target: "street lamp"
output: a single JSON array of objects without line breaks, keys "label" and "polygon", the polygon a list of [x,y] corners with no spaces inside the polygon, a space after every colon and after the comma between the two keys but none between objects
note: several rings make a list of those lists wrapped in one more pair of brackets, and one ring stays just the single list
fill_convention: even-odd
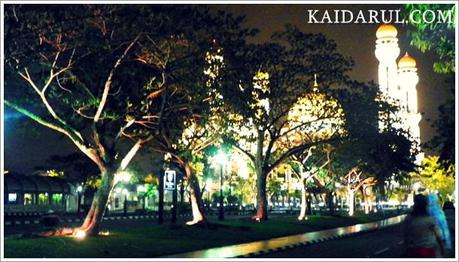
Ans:
[{"label": "street lamp", "polygon": [[76,190],[77,192],[77,214],[78,218],[80,216],[81,200],[81,193],[83,189],[81,185],[78,185]]},{"label": "street lamp", "polygon": [[226,156],[222,150],[219,150],[219,152],[216,156],[216,159],[217,161],[220,166],[220,189],[219,208],[219,214],[218,219],[220,220],[224,220],[224,214],[223,187],[223,167],[226,161]]}]

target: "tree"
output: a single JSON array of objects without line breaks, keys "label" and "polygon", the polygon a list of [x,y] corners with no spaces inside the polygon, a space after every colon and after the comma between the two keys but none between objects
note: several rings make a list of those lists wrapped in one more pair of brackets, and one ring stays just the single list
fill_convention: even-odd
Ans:
[{"label": "tree", "polygon": [[[449,95],[448,100],[438,108],[439,112],[438,118],[433,124],[436,129],[436,134],[426,145],[426,147],[439,152],[441,161],[445,162],[445,166],[455,162],[455,136],[455,113],[454,109],[455,101],[455,86],[454,82],[455,62],[455,44],[456,12],[456,6],[451,4],[406,4],[403,9],[407,16],[415,10],[420,10],[419,14],[416,12],[414,17],[416,22],[408,19],[410,27],[408,32],[411,39],[411,44],[422,52],[432,51],[437,56],[437,60],[433,65],[434,72],[441,74],[449,74],[448,80],[444,84],[447,88]],[[436,13],[441,12],[445,18],[450,18],[450,20],[443,23],[428,23],[420,17],[426,10]]]},{"label": "tree", "polygon": [[433,122],[432,126],[435,127],[436,132],[432,139],[426,143],[426,147],[435,151],[438,152],[441,162],[444,162],[445,166],[448,166],[450,164],[455,163],[455,138],[456,130],[455,125],[456,121],[455,114],[455,94],[454,96],[455,89],[454,78],[455,74],[450,74],[448,79],[445,84],[445,85],[449,87],[449,96],[446,102],[438,107],[438,115],[437,119]]},{"label": "tree", "polygon": [[[244,54],[237,61],[226,61],[226,68],[244,68],[243,72],[236,78],[238,82],[222,80],[227,87],[223,95],[226,103],[229,107],[229,124],[226,141],[248,157],[253,164],[257,178],[257,212],[254,218],[258,220],[264,220],[268,218],[266,192],[266,180],[269,173],[292,155],[306,150],[310,147],[336,139],[343,135],[336,119],[343,118],[343,112],[339,108],[339,103],[333,100],[331,86],[342,84],[346,78],[344,74],[351,66],[352,62],[336,52],[336,44],[320,34],[306,34],[289,25],[285,31],[273,35],[273,40],[281,44],[273,43],[249,46]],[[309,119],[303,118],[298,111],[290,111],[295,105],[309,115]],[[314,73],[321,85],[320,90],[313,91]],[[307,107],[314,105],[313,109]]]},{"label": "tree", "polygon": [[[230,57],[238,50],[233,47],[243,46],[246,37],[253,35],[256,31],[241,28],[242,17],[235,18],[223,12],[219,12],[218,16],[213,16],[205,9],[201,12],[196,12],[193,22],[189,22],[190,27],[185,27],[179,37],[155,41],[151,49],[144,49],[141,59],[143,63],[159,72],[158,78],[162,79],[159,86],[152,87],[147,96],[148,100],[136,107],[137,118],[141,118],[145,129],[130,135],[134,137],[147,137],[151,141],[148,146],[150,150],[164,154],[170,154],[172,158],[183,170],[189,186],[193,218],[188,224],[206,223],[204,209],[198,177],[192,165],[199,162],[205,163],[206,151],[211,145],[219,145],[225,124],[225,111],[222,105],[220,78],[222,74],[226,74],[223,58]],[[167,56],[162,55],[163,50],[167,50]]]},{"label": "tree", "polygon": [[141,35],[137,31],[122,35],[116,28],[122,28],[124,23],[116,19],[108,20],[108,13],[120,11],[113,7],[81,6],[45,6],[9,5],[5,11],[6,77],[5,104],[40,124],[63,134],[72,141],[77,148],[96,164],[100,172],[101,182],[88,213],[80,229],[89,234],[97,235],[109,194],[116,182],[116,173],[124,169],[139,149],[143,141],[138,139],[127,152],[118,148],[122,136],[116,134],[117,130],[127,127],[124,118],[126,114],[126,102],[123,95],[113,96],[113,89],[118,88],[121,93],[122,80],[127,80],[129,75],[119,74],[126,71],[124,64],[138,43]]},{"label": "tree", "polygon": [[419,173],[410,173],[411,178],[413,183],[420,182],[422,187],[426,189],[431,192],[437,192],[439,196],[442,203],[446,201],[454,199],[455,181],[455,168],[454,164],[450,164],[449,166],[445,167],[441,164],[439,156],[429,156],[424,159],[421,164],[421,169]]},{"label": "tree", "polygon": [[[455,42],[454,37],[456,22],[456,6],[453,4],[404,4],[404,9],[406,20],[410,26],[408,33],[411,39],[410,44],[418,48],[421,52],[432,51],[437,55],[438,61],[434,62],[433,67],[435,72],[444,74],[446,73],[455,72]],[[446,20],[447,21],[435,23],[429,23],[425,20],[431,20],[436,13],[440,18],[439,11]],[[427,14],[427,19],[423,19],[423,15]],[[410,14],[414,19],[409,19]],[[418,12],[412,12],[416,10]]]},{"label": "tree", "polygon": [[[203,20],[208,24],[214,22],[214,28],[219,27],[221,20],[206,16],[206,11],[200,12],[197,7],[156,5],[144,6],[73,5],[63,6],[49,6],[10,5],[5,9],[6,77],[5,104],[40,124],[63,134],[73,142],[77,148],[96,164],[100,172],[101,184],[93,200],[92,206],[79,230],[91,234],[97,235],[109,194],[118,180],[116,174],[124,170],[142,146],[156,137],[144,134],[142,130],[162,130],[164,106],[154,98],[170,96],[188,100],[189,93],[177,92],[176,88],[186,81],[191,74],[202,73],[203,63],[191,64],[201,58],[203,48],[191,41],[197,37],[210,39],[211,34],[205,34],[206,26],[202,27]],[[176,104],[174,113],[180,110],[180,104]],[[166,86],[170,87],[167,92],[161,92]],[[175,63],[164,64],[170,60]],[[182,129],[175,132],[181,134]]]},{"label": "tree", "polygon": [[293,168],[293,172],[299,179],[301,187],[301,198],[300,213],[298,217],[298,220],[308,219],[307,218],[306,214],[310,214],[310,206],[308,206],[308,200],[307,200],[310,196],[311,192],[307,192],[306,188],[309,188],[309,181],[312,180],[314,184],[322,188],[322,189],[326,189],[330,182],[328,183],[322,180],[323,175],[318,176],[319,172],[322,174],[324,169],[330,162],[330,150],[326,150],[325,156],[319,153],[314,154],[317,157],[313,157],[313,152],[316,148],[315,146],[308,149],[308,150],[297,155],[293,155],[290,161]]}]

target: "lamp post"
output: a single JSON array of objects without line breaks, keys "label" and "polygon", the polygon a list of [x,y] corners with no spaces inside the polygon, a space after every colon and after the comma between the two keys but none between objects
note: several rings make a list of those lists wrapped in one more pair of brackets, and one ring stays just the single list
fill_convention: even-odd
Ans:
[{"label": "lamp post", "polygon": [[124,197],[123,214],[125,216],[127,216],[127,199],[128,191],[125,187],[123,190]]},{"label": "lamp post", "polygon": [[80,217],[81,199],[81,195],[82,189],[83,189],[81,185],[78,185],[76,190],[77,192],[77,217]]},{"label": "lamp post", "polygon": [[158,191],[159,195],[158,204],[158,219],[157,223],[159,224],[163,224],[164,208],[164,175],[165,171],[169,168],[170,161],[172,157],[170,153],[165,153],[163,157],[164,161],[163,162],[163,168],[159,175],[159,185]]},{"label": "lamp post", "polygon": [[223,151],[221,150],[220,150],[217,156],[217,160],[220,165],[220,189],[219,208],[219,214],[218,219],[220,220],[224,220],[224,210],[223,191],[223,167],[225,163],[226,159],[226,157]]}]

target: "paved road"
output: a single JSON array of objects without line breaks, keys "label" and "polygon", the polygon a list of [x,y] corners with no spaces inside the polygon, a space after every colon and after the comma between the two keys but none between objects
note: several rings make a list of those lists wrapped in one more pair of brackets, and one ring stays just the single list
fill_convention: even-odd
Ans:
[{"label": "paved road", "polygon": [[[380,230],[363,233],[335,240],[328,241],[276,252],[261,255],[252,257],[263,258],[398,258],[402,257],[403,251],[403,238],[401,225],[396,225]],[[450,213],[448,219],[453,240],[453,248],[455,245],[454,236],[455,232],[454,223],[454,213]],[[449,254],[449,257],[454,257],[454,254]]]}]

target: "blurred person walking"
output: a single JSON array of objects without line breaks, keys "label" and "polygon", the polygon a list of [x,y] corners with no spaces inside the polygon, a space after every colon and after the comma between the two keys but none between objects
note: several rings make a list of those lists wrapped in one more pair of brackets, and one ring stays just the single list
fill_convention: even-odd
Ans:
[{"label": "blurred person walking", "polygon": [[445,253],[440,229],[435,220],[436,219],[429,215],[427,209],[427,199],[423,194],[419,194],[414,197],[414,203],[412,212],[409,214],[404,223],[404,233],[405,253],[405,257],[414,258],[428,258],[443,257]]},{"label": "blurred person walking", "polygon": [[441,235],[441,239],[446,252],[450,252],[452,248],[450,231],[448,225],[445,214],[443,210],[440,205],[440,202],[438,198],[437,194],[431,193],[427,195],[427,212],[430,216],[434,218],[436,223],[439,228]]}]

